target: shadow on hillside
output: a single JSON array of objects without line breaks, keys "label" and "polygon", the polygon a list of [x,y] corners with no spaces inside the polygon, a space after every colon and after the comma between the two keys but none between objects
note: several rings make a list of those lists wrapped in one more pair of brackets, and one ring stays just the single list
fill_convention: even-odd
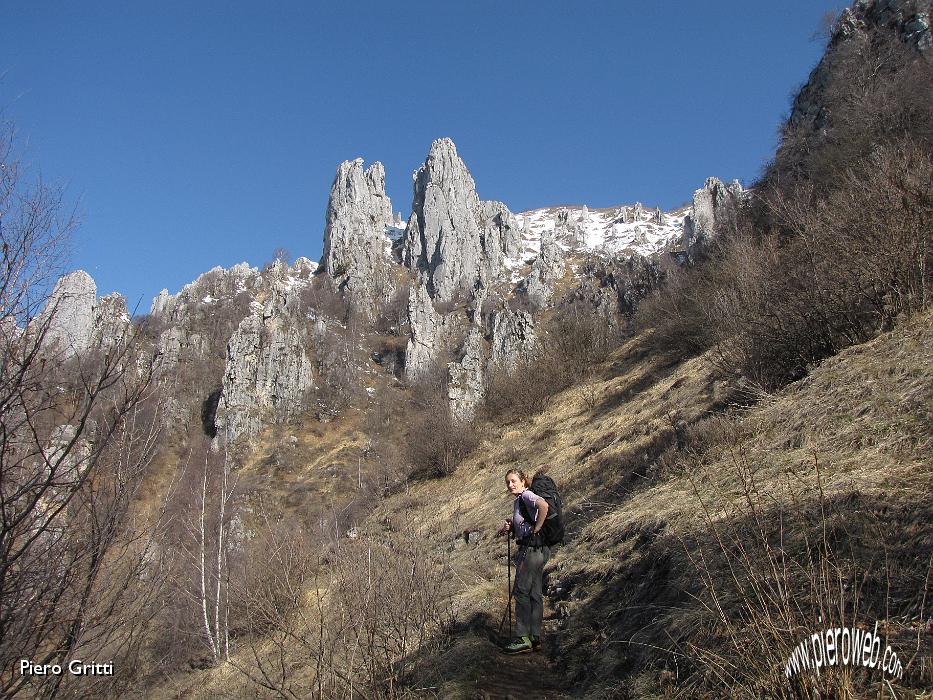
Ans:
[{"label": "shadow on hillside", "polygon": [[649,351],[642,342],[638,342],[623,357],[613,360],[603,371],[600,378],[606,380],[621,376],[627,376],[627,381],[599,402],[592,411],[593,415],[601,415],[614,410],[637,397],[671,376],[681,365],[683,358],[671,353],[649,355]]},{"label": "shadow on hillside", "polygon": [[[868,496],[855,491],[820,504],[818,498],[803,504],[780,504],[747,512],[683,536],[672,534],[664,522],[630,524],[617,536],[621,552],[610,569],[587,565],[550,583],[551,600],[564,619],[561,632],[562,669],[577,695],[597,695],[611,688],[620,697],[679,691],[690,697],[719,697],[723,687],[759,688],[769,697],[812,697],[813,687],[796,688],[782,674],[791,649],[809,634],[843,624],[871,629],[876,620],[905,667],[903,686],[913,688],[930,687],[930,666],[922,669],[919,660],[933,653],[933,639],[929,627],[929,578],[933,551],[933,488],[909,502],[889,496]],[[850,682],[857,688],[880,681],[879,673],[853,672]],[[825,691],[833,698],[833,675],[824,673]]]},{"label": "shadow on hillside", "polygon": [[[566,697],[566,682],[555,672],[553,660],[543,653],[504,656],[499,649],[508,641],[508,622],[499,625],[505,608],[485,613],[476,613],[466,620],[454,625],[450,631],[449,644],[441,653],[423,657],[418,664],[409,686],[430,691],[433,696],[447,700],[493,700],[534,696],[543,700],[561,700]],[[545,636],[545,647],[553,643]]]}]

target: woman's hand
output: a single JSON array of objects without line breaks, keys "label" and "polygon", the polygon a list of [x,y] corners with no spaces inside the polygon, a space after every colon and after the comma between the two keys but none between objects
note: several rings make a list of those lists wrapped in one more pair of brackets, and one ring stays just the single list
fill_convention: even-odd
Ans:
[{"label": "woman's hand", "polygon": [[511,520],[506,520],[503,525],[497,533],[497,537],[503,535],[507,533],[511,530],[512,526]]}]

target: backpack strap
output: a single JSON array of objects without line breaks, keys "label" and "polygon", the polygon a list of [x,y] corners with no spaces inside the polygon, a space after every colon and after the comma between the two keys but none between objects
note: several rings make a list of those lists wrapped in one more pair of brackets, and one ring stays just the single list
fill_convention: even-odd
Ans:
[{"label": "backpack strap", "polygon": [[521,495],[519,495],[518,498],[519,505],[519,509],[522,515],[526,522],[530,522],[534,523],[534,519],[533,519],[527,509],[527,507]]},{"label": "backpack strap", "polygon": [[[521,544],[523,540],[525,546],[533,549],[542,546],[540,541],[541,537],[540,533],[535,534],[533,533],[522,539],[519,544]],[[530,522],[532,525],[532,530],[534,529],[535,519],[531,517],[523,498],[519,495],[518,500],[521,513],[526,522]]]}]

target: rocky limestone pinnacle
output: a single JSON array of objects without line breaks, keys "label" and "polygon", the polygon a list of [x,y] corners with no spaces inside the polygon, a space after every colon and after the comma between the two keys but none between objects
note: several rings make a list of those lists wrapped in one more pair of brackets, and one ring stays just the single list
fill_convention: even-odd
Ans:
[{"label": "rocky limestone pinnacle", "polygon": [[409,299],[409,315],[410,335],[406,351],[405,377],[408,382],[416,381],[430,374],[437,366],[437,358],[444,352],[448,338],[448,319],[436,311],[425,285],[419,285],[412,289]]},{"label": "rocky limestone pinnacle", "polygon": [[242,320],[227,344],[227,358],[223,381],[223,387],[216,418],[217,427],[228,445],[234,445],[243,438],[255,435],[265,424],[286,419],[301,410],[302,402],[314,379],[314,364],[309,354],[310,344],[304,328],[290,317],[285,294],[276,297],[272,308],[259,309]]},{"label": "rocky limestone pinnacle", "polygon": [[691,213],[685,218],[682,244],[692,257],[697,247],[714,236],[718,227],[724,224],[729,217],[734,216],[735,210],[745,194],[740,183],[736,179],[726,187],[718,178],[709,177],[703,187],[695,191]]},{"label": "rocky limestone pinnacle", "polygon": [[48,323],[44,344],[68,357],[83,353],[95,347],[106,349],[125,340],[130,324],[125,298],[116,292],[98,300],[96,285],[92,277],[82,269],[61,277],[56,284],[43,312],[35,322],[41,324]]},{"label": "rocky limestone pinnacle", "polygon": [[387,286],[389,278],[385,249],[387,245],[386,228],[394,225],[391,203],[385,192],[385,173],[381,163],[376,162],[364,171],[362,158],[339,164],[331,190],[327,209],[323,248],[322,266],[338,286],[348,291],[353,302],[371,312],[379,296],[392,295]]},{"label": "rocky limestone pinnacle", "polygon": [[541,234],[540,252],[533,262],[531,271],[523,284],[523,289],[532,303],[539,308],[545,307],[550,301],[554,292],[554,283],[564,274],[564,255],[555,238],[555,229],[545,229]]},{"label": "rocky limestone pinnacle", "polygon": [[125,297],[117,293],[113,293],[99,299],[95,305],[93,316],[93,324],[91,336],[91,344],[103,347],[109,347],[125,342],[130,325],[130,318]]},{"label": "rocky limestone pinnacle", "polygon": [[97,300],[96,294],[97,290],[94,280],[88,273],[82,270],[77,270],[66,275],[58,280],[40,318],[44,322],[49,322],[45,342],[58,345],[67,356],[82,353],[90,347],[94,325],[94,310]]},{"label": "rocky limestone pinnacle", "polygon": [[463,344],[459,361],[448,363],[448,397],[451,414],[456,421],[469,422],[475,418],[476,410],[485,395],[485,346],[482,330],[474,325],[468,332]]},{"label": "rocky limestone pinnacle", "polygon": [[520,364],[534,358],[538,351],[538,342],[535,332],[535,322],[530,313],[523,311],[514,311],[507,308],[495,313],[492,320],[491,355],[488,367],[495,371],[503,371],[507,374],[512,374]]},{"label": "rocky limestone pinnacle", "polygon": [[402,258],[404,264],[418,273],[430,296],[435,302],[447,302],[474,288],[482,267],[493,280],[504,275],[503,257],[514,256],[520,249],[520,231],[514,217],[504,204],[493,202],[480,202],[473,179],[450,138],[434,140],[424,165],[414,173],[412,213],[408,223]]}]

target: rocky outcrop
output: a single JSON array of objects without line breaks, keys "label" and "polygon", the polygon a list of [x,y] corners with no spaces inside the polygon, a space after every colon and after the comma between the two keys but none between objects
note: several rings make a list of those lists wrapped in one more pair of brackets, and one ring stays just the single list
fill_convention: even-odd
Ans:
[{"label": "rocky outcrop", "polygon": [[50,347],[56,347],[67,356],[83,353],[90,347],[94,328],[94,310],[97,302],[96,285],[90,275],[82,270],[78,270],[62,277],[58,280],[39,320],[43,324],[47,323],[46,344]]},{"label": "rocky outcrop", "polygon": [[201,275],[194,281],[188,284],[177,294],[171,296],[165,288],[154,298],[149,314],[165,323],[184,324],[188,315],[199,306],[208,305],[225,304],[238,298],[253,297],[261,285],[261,276],[259,270],[243,262],[226,269],[218,266]]},{"label": "rocky outcrop", "polygon": [[310,285],[312,276],[317,268],[317,264],[304,257],[299,257],[291,267],[281,261],[277,261],[263,271],[253,307],[257,309],[261,306],[266,317],[281,315],[296,320],[300,318],[303,310],[302,293]]},{"label": "rocky outcrop", "polygon": [[573,248],[578,248],[586,246],[586,228],[585,223],[588,216],[588,209],[585,205],[579,213],[573,212],[566,208],[562,208],[558,211],[555,222],[555,238],[559,237],[567,241],[568,245]]},{"label": "rocky outcrop", "polygon": [[391,297],[389,265],[391,240],[386,235],[387,228],[395,228],[390,200],[385,192],[383,164],[375,162],[364,172],[362,159],[340,163],[332,186],[327,210],[323,254],[321,265],[333,279],[337,287],[347,292],[353,304],[371,318],[378,302]]},{"label": "rocky outcrop", "polygon": [[223,389],[218,406],[216,422],[218,430],[224,437],[228,445],[232,445],[259,432],[264,424],[287,419],[300,411],[306,394],[313,384],[313,361],[308,352],[309,346],[306,330],[279,313],[269,316],[258,313],[247,317],[240,324],[227,344],[227,362],[223,380]]},{"label": "rocky outcrop", "polygon": [[503,204],[495,202],[480,202],[475,189],[475,183],[451,140],[446,138],[435,141],[423,166],[415,172],[412,211],[408,224],[402,258],[405,265],[418,273],[431,298],[439,303],[449,302],[473,289],[482,268],[493,280],[501,278],[506,270],[502,263],[504,258],[518,255],[521,248],[520,231],[514,217]]},{"label": "rocky outcrop", "polygon": [[845,9],[835,23],[827,50],[817,66],[812,71],[807,82],[795,98],[788,123],[791,128],[809,123],[815,133],[826,127],[829,116],[824,98],[836,76],[838,64],[847,60],[853,52],[858,52],[870,44],[872,32],[881,32],[895,36],[929,60],[933,60],[933,39],[930,28],[933,5],[929,0],[858,0],[850,7]]},{"label": "rocky outcrop", "polygon": [[[486,274],[485,279],[499,279],[504,275],[506,259],[518,259],[521,254],[521,232],[515,217],[503,203],[496,201],[482,201],[478,212],[481,240],[481,265]],[[479,277],[473,277],[474,282]]]},{"label": "rocky outcrop", "polygon": [[514,372],[522,362],[530,360],[536,356],[538,349],[538,342],[534,328],[534,320],[530,314],[524,311],[514,311],[510,309],[504,309],[495,313],[492,318],[491,351],[489,366],[490,371],[503,371],[508,374]]},{"label": "rocky outcrop", "polygon": [[639,302],[660,285],[663,277],[658,260],[636,255],[610,258],[592,259],[583,264],[580,269],[580,281],[578,286],[568,294],[567,303],[582,302],[593,309],[595,314],[615,322],[619,315],[630,316],[634,313]]},{"label": "rocky outcrop", "polygon": [[412,382],[422,379],[436,369],[439,358],[446,349],[449,339],[449,334],[452,323],[450,319],[437,312],[425,286],[420,285],[412,289],[409,299],[409,316],[410,336],[406,351],[405,377],[407,381]]},{"label": "rocky outcrop", "polygon": [[116,292],[99,299],[94,309],[93,316],[93,328],[91,336],[91,343],[104,348],[108,348],[125,342],[130,326],[130,319],[125,298]]},{"label": "rocky outcrop", "polygon": [[555,238],[553,230],[542,231],[541,238],[540,251],[532,265],[531,271],[522,284],[520,289],[527,295],[532,304],[539,308],[547,306],[554,294],[554,284],[564,274],[564,255]]},{"label": "rocky outcrop", "polygon": [[98,300],[96,284],[89,274],[80,270],[64,276],[56,284],[43,312],[37,320],[39,324],[48,324],[45,340],[46,345],[68,357],[83,353],[92,348],[108,349],[114,345],[125,341],[130,324],[125,298],[121,295],[114,293]]},{"label": "rocky outcrop", "polygon": [[[264,331],[259,345],[242,360],[246,365],[269,362],[268,371],[273,371],[277,361],[268,360],[267,355],[292,343],[284,329],[302,327],[303,291],[308,287],[317,264],[305,258],[298,258],[291,267],[281,260],[267,266],[262,272],[244,263],[226,269],[217,267],[199,277],[174,296],[164,290],[153,302],[151,314],[157,328],[162,329],[157,342],[160,356],[158,379],[164,398],[164,425],[171,429],[183,424],[199,413],[203,403],[227,382],[225,375],[233,366],[237,379],[232,385],[232,400],[238,401],[246,395],[237,395],[238,387],[250,384],[243,378],[249,373],[229,357],[230,345],[245,320],[254,316],[260,318]],[[256,416],[278,417],[277,410],[265,411],[274,401],[263,397],[284,395],[269,377],[259,376],[255,406],[245,403],[253,417],[245,419],[249,429],[241,431],[236,418],[230,419],[232,437],[255,428]],[[248,323],[235,347],[245,350],[249,344],[245,336],[259,343]]]},{"label": "rocky outcrop", "polygon": [[485,369],[486,362],[484,341],[482,331],[474,325],[467,333],[458,361],[449,363],[448,368],[448,395],[451,414],[454,419],[461,422],[470,422],[475,418],[476,410],[484,398],[486,382]]},{"label": "rocky outcrop", "polygon": [[745,195],[740,183],[736,179],[726,187],[718,178],[712,177],[706,180],[705,185],[694,193],[692,210],[684,222],[684,230],[681,244],[691,258],[697,249],[712,238],[719,228],[734,220],[737,209]]}]

